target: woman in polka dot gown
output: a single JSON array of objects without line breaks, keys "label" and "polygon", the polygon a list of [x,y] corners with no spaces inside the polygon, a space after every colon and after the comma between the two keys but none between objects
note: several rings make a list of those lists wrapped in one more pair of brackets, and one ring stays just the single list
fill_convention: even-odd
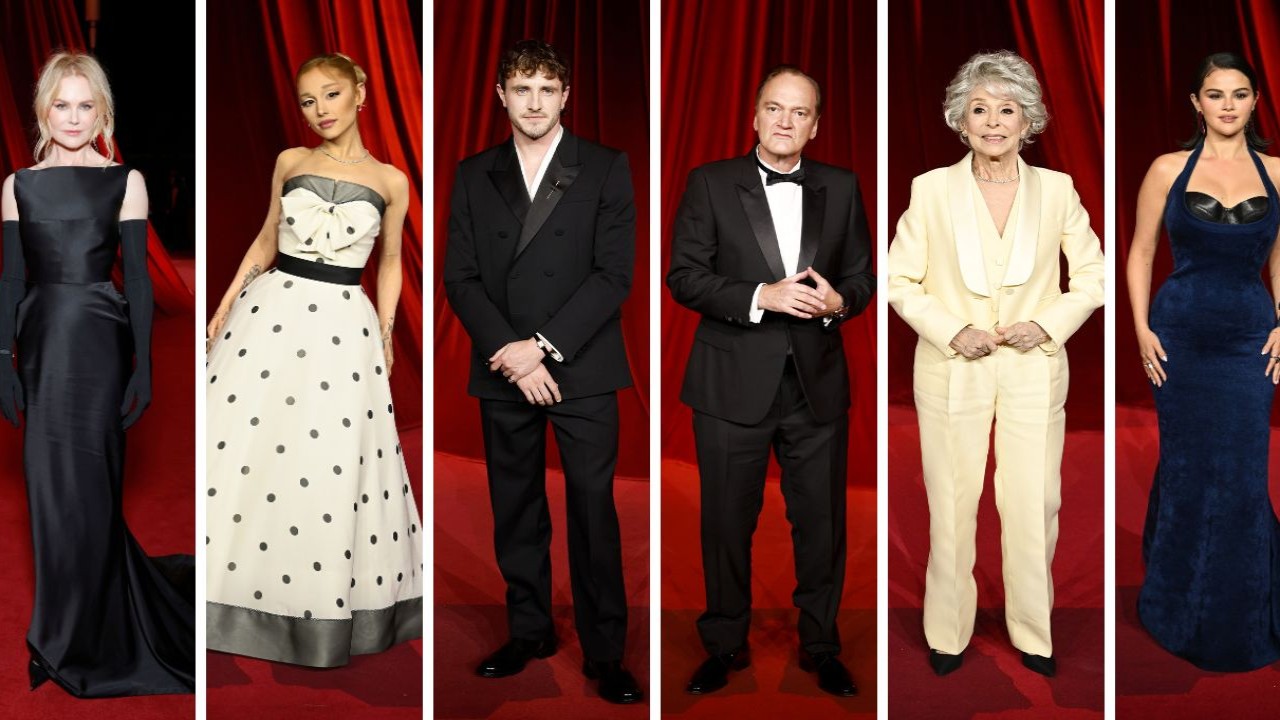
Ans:
[{"label": "woman in polka dot gown", "polygon": [[[308,124],[324,141],[317,147],[288,149],[277,158],[269,214],[210,324],[207,381],[207,648],[320,668],[344,665],[352,654],[373,653],[421,635],[422,599],[420,525],[396,430],[388,380],[393,364],[391,333],[401,285],[400,248],[409,184],[402,172],[371,157],[361,142],[357,117],[365,102],[365,73],[347,57],[337,54],[311,58],[297,73],[298,102]],[[377,312],[359,285],[362,270],[380,234]]]}]

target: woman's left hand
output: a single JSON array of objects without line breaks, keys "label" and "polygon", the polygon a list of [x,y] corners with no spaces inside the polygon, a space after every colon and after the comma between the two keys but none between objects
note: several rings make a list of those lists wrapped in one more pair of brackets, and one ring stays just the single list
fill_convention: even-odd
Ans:
[{"label": "woman's left hand", "polygon": [[1266,342],[1261,350],[1261,354],[1271,355],[1264,374],[1272,378],[1273,384],[1280,384],[1280,326],[1271,331]]},{"label": "woman's left hand", "polygon": [[1001,342],[1022,352],[1028,351],[1049,340],[1047,333],[1035,321],[1022,321],[1006,327],[997,327],[995,331]]}]

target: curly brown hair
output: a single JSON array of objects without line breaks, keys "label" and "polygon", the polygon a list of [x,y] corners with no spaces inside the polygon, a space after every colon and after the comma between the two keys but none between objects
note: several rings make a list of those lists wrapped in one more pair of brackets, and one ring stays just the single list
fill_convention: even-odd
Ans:
[{"label": "curly brown hair", "polygon": [[499,86],[504,86],[507,79],[517,74],[528,77],[540,72],[549,78],[561,80],[563,88],[568,88],[570,72],[567,61],[549,44],[540,40],[526,39],[518,42],[505,53],[499,64],[497,80]]}]

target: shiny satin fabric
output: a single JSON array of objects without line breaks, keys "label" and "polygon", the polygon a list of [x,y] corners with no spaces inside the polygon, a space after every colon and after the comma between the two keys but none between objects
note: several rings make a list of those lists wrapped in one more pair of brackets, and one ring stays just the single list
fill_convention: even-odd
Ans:
[{"label": "shiny satin fabric", "polygon": [[125,299],[109,280],[119,242],[117,222],[129,169],[117,166],[109,168],[63,167],[18,171],[15,183],[24,255],[28,270],[28,291],[18,310],[18,360],[26,401],[24,459],[35,563],[35,602],[27,640],[33,657],[60,687],[79,698],[193,692],[194,683],[194,570],[192,556],[147,557],[129,531],[122,516],[125,435],[121,425],[120,403],[133,365],[133,345]]}]

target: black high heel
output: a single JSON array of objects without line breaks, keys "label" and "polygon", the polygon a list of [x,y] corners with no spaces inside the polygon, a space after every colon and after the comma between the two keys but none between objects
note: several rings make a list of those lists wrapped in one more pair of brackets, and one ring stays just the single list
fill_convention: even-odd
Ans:
[{"label": "black high heel", "polygon": [[31,659],[28,667],[30,686],[30,690],[34,691],[42,684],[51,678],[48,673],[35,659]]}]

